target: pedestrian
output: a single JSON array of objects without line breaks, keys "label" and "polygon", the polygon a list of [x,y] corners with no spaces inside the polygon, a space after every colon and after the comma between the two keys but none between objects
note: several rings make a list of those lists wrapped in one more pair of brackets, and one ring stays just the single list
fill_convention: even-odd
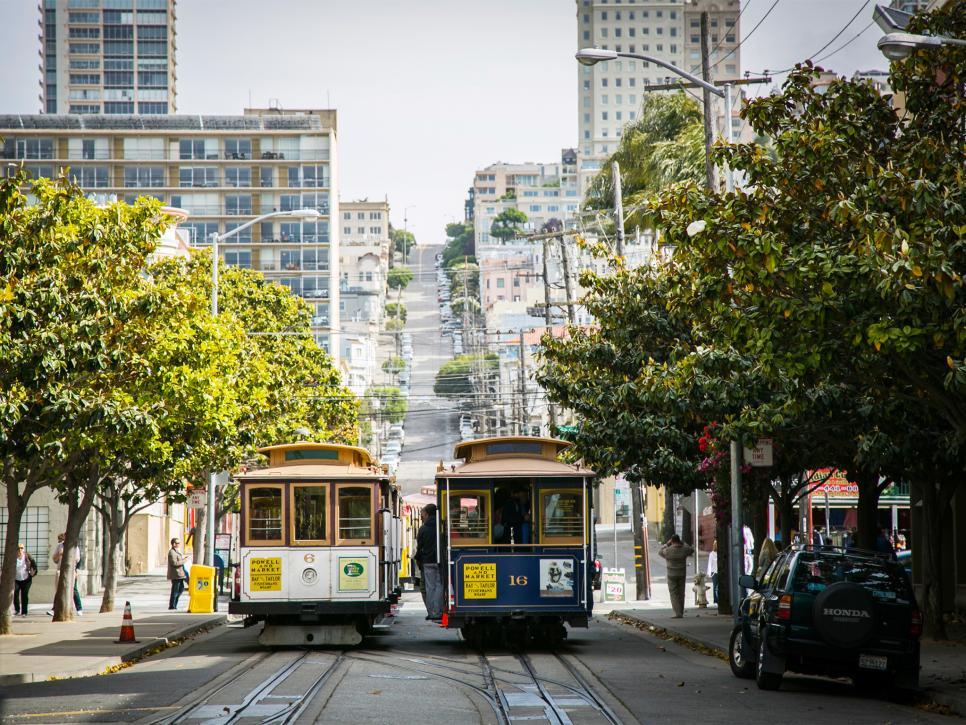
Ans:
[{"label": "pedestrian", "polygon": [[178,548],[180,544],[180,540],[176,537],[171,540],[171,548],[168,553],[168,560],[167,577],[171,582],[171,590],[168,610],[176,610],[178,605],[178,601],[185,588],[185,580],[188,578],[184,562],[184,557]]},{"label": "pedestrian", "polygon": [[219,594],[223,589],[223,577],[225,565],[222,557],[216,552],[214,555],[214,566],[216,569],[216,579],[218,583],[218,588]]},{"label": "pedestrian", "polygon": [[743,532],[744,574],[754,574],[754,550],[755,540],[753,532],[749,526],[744,525],[742,530]]},{"label": "pedestrian", "polygon": [[[74,563],[75,573],[72,593],[75,612],[78,616],[83,616],[83,606],[78,587],[78,580],[76,572],[78,570],[81,557],[79,547],[75,549],[74,558]],[[55,564],[55,592],[59,581],[60,571],[60,565],[62,560],[66,535],[64,532],[57,535],[58,543],[52,556],[52,560]],[[48,616],[53,616],[53,610],[47,610]]]},{"label": "pedestrian", "polygon": [[763,540],[761,549],[759,553],[758,562],[758,567],[755,575],[757,580],[761,581],[771,565],[776,559],[778,554],[778,550],[773,540],[767,537]]},{"label": "pedestrian", "polygon": [[427,612],[426,620],[441,621],[442,605],[442,590],[438,557],[436,517],[437,511],[437,506],[431,502],[421,509],[420,515],[422,523],[417,532],[417,549],[414,557],[419,566],[422,575],[421,580],[421,592]]},{"label": "pedestrian", "polygon": [[717,540],[715,539],[712,545],[712,549],[708,556],[707,569],[707,575],[710,580],[712,585],[713,603],[718,604],[718,567]]},{"label": "pedestrian", "polygon": [[24,543],[19,543],[16,562],[14,604],[15,615],[26,617],[28,613],[28,597],[32,579],[37,573],[37,567],[33,558],[25,549]]},{"label": "pedestrian", "polygon": [[672,618],[682,618],[684,609],[685,586],[687,570],[687,559],[693,552],[693,547],[683,543],[678,535],[674,533],[659,551],[659,555],[667,561],[667,581],[672,606],[674,613]]}]

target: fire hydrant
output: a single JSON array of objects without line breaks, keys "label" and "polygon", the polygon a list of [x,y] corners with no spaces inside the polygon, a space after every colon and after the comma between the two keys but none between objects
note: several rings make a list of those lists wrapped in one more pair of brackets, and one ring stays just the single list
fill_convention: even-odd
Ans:
[{"label": "fire hydrant", "polygon": [[709,588],[706,583],[706,575],[703,573],[697,573],[694,578],[694,583],[692,589],[695,595],[695,603],[698,608],[707,608],[708,605],[707,592]]}]

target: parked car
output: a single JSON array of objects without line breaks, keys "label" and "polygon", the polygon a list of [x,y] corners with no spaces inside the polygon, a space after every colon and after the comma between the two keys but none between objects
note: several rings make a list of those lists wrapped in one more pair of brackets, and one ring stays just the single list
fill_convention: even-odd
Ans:
[{"label": "parked car", "polygon": [[915,691],[918,687],[922,619],[907,572],[890,554],[826,547],[803,547],[782,552],[759,582],[747,574],[739,579],[741,586],[753,591],[741,602],[738,621],[731,635],[729,658],[732,671],[738,677],[755,678],[760,689],[778,690],[786,671],[851,678],[858,687],[886,686],[895,691]]},{"label": "parked car", "polygon": [[401,452],[402,444],[401,440],[391,439],[384,445],[384,452],[387,454],[395,453],[398,454]]}]

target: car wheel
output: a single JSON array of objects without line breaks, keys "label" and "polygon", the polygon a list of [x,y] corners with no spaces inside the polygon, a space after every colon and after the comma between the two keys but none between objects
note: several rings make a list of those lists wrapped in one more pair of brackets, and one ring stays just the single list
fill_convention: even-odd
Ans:
[{"label": "car wheel", "polygon": [[783,677],[783,673],[767,672],[765,668],[770,659],[770,655],[767,650],[766,638],[763,632],[759,638],[760,642],[756,670],[756,683],[760,690],[779,690]]},{"label": "car wheel", "polygon": [[729,663],[733,674],[737,677],[745,679],[751,679],[755,674],[755,665],[744,653],[746,645],[741,626],[738,626],[733,629],[729,645]]}]

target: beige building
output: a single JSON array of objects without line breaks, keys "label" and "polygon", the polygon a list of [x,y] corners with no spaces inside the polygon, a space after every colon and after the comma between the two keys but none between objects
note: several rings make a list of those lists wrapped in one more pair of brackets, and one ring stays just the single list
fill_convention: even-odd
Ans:
[{"label": "beige building", "polygon": [[[578,27],[577,48],[593,47],[656,57],[679,68],[700,74],[700,13],[705,10],[709,12],[711,47],[712,78],[716,81],[738,78],[741,70],[738,42],[740,38],[738,18],[740,7],[738,0],[576,0]],[[588,66],[577,64],[579,140],[579,187],[582,193],[610,154],[616,150],[624,127],[637,119],[642,99],[649,86],[680,80],[675,74],[655,64],[633,59],[621,58]],[[719,110],[714,114],[723,118],[723,112]]]},{"label": "beige building", "polygon": [[41,112],[53,114],[164,114],[176,112],[176,51],[175,36],[176,0],[42,0],[38,3],[40,32]]},{"label": "beige building", "polygon": [[390,256],[389,215],[390,209],[388,200],[378,201],[361,200],[340,203],[340,265],[341,273],[339,302],[343,336],[341,359],[347,386],[358,395],[363,395],[373,383],[377,374],[379,342],[386,300],[386,284]]},{"label": "beige building", "polygon": [[284,110],[274,109],[246,109],[244,116],[0,115],[0,136],[3,140],[2,157],[6,162],[22,162],[34,176],[55,176],[66,166],[83,190],[103,202],[115,197],[131,202],[140,195],[154,196],[166,204],[186,210],[191,219],[180,226],[194,245],[208,244],[212,233],[226,233],[266,213],[312,208],[320,212],[318,219],[280,218],[268,219],[226,240],[219,250],[224,264],[257,270],[303,297],[314,309],[313,330],[317,343],[339,359],[339,226],[329,224],[338,214],[335,110]]}]

